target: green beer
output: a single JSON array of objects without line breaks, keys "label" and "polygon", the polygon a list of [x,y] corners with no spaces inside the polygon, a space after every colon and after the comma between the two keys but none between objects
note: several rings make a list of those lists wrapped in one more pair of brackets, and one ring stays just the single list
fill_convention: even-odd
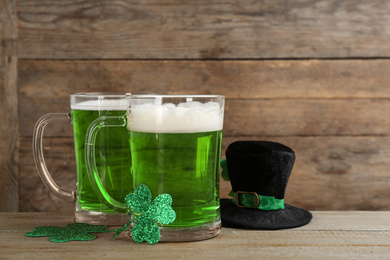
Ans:
[{"label": "green beer", "polygon": [[167,193],[171,195],[173,199],[173,208],[176,213],[176,220],[168,226],[177,227],[189,227],[213,223],[219,220],[219,186],[218,181],[219,175],[217,174],[219,167],[222,131],[217,131],[193,133],[148,133],[131,131],[130,135],[134,174],[134,179],[136,186],[143,184],[147,184],[154,196],[163,193]]},{"label": "green beer", "polygon": [[[220,226],[219,181],[219,165],[221,149],[223,116],[223,106],[217,102],[198,102],[187,96],[167,96],[143,97],[131,96],[130,101],[130,107],[128,113],[133,180],[135,188],[142,184],[148,185],[154,197],[166,192],[171,195],[173,200],[172,207],[176,213],[176,219],[172,224],[162,227],[166,231],[170,230],[176,234],[168,233],[167,239],[176,241],[185,240],[189,241],[209,238],[218,234]],[[210,231],[207,227],[211,227],[215,231]],[[165,101],[165,97],[170,97]]]},{"label": "green beer", "polygon": [[[73,106],[71,112],[71,118],[73,126],[77,176],[77,191],[76,212],[96,212],[99,214],[110,214],[117,213],[104,201],[100,200],[92,186],[86,170],[85,154],[86,136],[89,125],[96,119],[103,116],[124,116],[126,113],[126,106],[118,106],[118,102],[114,103],[110,106],[107,104],[108,100],[103,107],[98,105],[95,101],[86,101]],[[128,138],[128,130],[124,127],[113,127],[111,128],[102,128],[97,135],[95,145],[95,155],[97,170],[102,184],[109,194],[115,199],[123,202],[125,197],[128,193],[132,192],[131,162]]]}]

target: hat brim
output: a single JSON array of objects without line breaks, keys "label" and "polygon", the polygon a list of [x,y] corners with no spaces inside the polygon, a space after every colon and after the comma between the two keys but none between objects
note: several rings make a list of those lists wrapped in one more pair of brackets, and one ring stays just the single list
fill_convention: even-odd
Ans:
[{"label": "hat brim", "polygon": [[250,208],[245,208],[239,207],[233,204],[231,199],[220,199],[222,226],[227,227],[246,229],[269,230],[273,230],[293,228],[302,226],[310,222],[312,218],[312,214],[308,211],[304,209],[297,208],[286,203],[284,209],[268,211]]}]

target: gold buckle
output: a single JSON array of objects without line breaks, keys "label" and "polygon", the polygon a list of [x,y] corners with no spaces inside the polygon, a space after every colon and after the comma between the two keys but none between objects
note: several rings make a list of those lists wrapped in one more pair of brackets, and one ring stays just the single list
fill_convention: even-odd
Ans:
[{"label": "gold buckle", "polygon": [[[260,202],[260,200],[258,194],[255,192],[239,191],[237,191],[235,197],[236,204],[238,207],[247,208],[257,208],[259,206]],[[239,194],[252,194],[255,198],[255,206],[250,207],[246,206],[240,205],[239,200]]]}]

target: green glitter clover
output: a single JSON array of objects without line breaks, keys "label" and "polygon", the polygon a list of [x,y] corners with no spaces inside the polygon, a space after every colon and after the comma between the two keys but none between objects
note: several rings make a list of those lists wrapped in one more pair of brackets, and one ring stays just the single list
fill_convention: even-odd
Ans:
[{"label": "green glitter clover", "polygon": [[131,229],[133,239],[137,244],[145,241],[151,244],[156,244],[160,239],[160,233],[159,226],[172,223],[176,218],[176,214],[172,207],[172,197],[168,194],[162,194],[158,196],[152,201],[152,195],[150,189],[145,185],[141,184],[134,193],[131,193],[126,196],[125,201],[130,210],[130,214],[131,218],[129,222],[120,229],[107,229],[107,226],[103,225],[92,225],[84,223],[75,223],[67,225],[65,228],[53,226],[42,226],[34,228],[32,232],[27,232],[25,235],[29,237],[40,237],[49,236],[49,241],[58,243],[72,241],[87,241],[95,239],[97,237],[92,233],[111,232],[116,232],[112,239],[116,239],[121,232],[129,229],[128,227],[134,223],[133,227]]},{"label": "green glitter clover", "polygon": [[134,193],[128,194],[125,199],[126,204],[130,209],[132,218],[127,224],[117,231],[113,238],[115,239],[120,233],[133,223],[135,223],[132,229],[132,235],[133,239],[136,243],[140,243],[144,241],[148,242],[150,244],[156,244],[160,239],[160,233],[159,226],[172,223],[176,218],[176,214],[172,207],[172,197],[168,194],[162,194],[158,196],[152,201],[152,195],[150,190],[145,184],[141,184]]},{"label": "green glitter clover", "polygon": [[74,223],[66,226],[65,228],[53,226],[42,226],[34,228],[32,232],[28,232],[24,235],[31,237],[40,237],[49,236],[49,241],[58,243],[72,241],[89,241],[95,239],[96,237],[95,235],[89,233],[103,232],[107,232],[107,226],[101,225],[92,225],[84,223]]}]

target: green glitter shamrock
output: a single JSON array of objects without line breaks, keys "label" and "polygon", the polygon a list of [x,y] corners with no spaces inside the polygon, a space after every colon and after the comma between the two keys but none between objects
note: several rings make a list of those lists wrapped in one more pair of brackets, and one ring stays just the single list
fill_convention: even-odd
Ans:
[{"label": "green glitter shamrock", "polygon": [[89,233],[103,232],[107,232],[107,226],[101,225],[92,225],[84,223],[73,223],[66,226],[65,228],[53,226],[42,226],[34,228],[32,232],[28,232],[24,235],[31,237],[39,237],[50,236],[49,241],[58,243],[72,241],[87,241],[95,239],[96,237],[95,235]]},{"label": "green glitter shamrock", "polygon": [[133,227],[131,228],[133,240],[138,243],[146,241],[150,244],[156,244],[160,239],[160,233],[159,226],[172,223],[176,218],[176,214],[172,207],[172,197],[168,194],[162,194],[158,196],[152,201],[152,195],[150,189],[145,185],[141,184],[136,190],[135,193],[128,194],[125,199],[126,204],[130,209],[130,214],[131,218],[129,222],[120,229],[107,229],[107,226],[103,225],[92,225],[84,223],[75,223],[67,225],[65,228],[52,226],[42,226],[34,228],[32,232],[27,232],[25,235],[29,237],[40,237],[49,236],[49,241],[58,243],[72,241],[87,241],[95,239],[96,235],[90,233],[112,232],[116,232],[113,238],[115,239],[122,231],[130,229],[128,227],[134,223]]},{"label": "green glitter shamrock", "polygon": [[134,193],[128,194],[125,199],[126,205],[130,208],[132,219],[114,235],[114,239],[124,230],[133,223],[135,223],[132,229],[132,235],[133,239],[136,243],[140,243],[144,241],[148,242],[150,244],[156,244],[160,239],[160,233],[159,226],[172,223],[176,218],[176,214],[172,207],[172,197],[168,194],[162,194],[158,196],[152,201],[152,195],[150,190],[145,184],[141,184]]}]

